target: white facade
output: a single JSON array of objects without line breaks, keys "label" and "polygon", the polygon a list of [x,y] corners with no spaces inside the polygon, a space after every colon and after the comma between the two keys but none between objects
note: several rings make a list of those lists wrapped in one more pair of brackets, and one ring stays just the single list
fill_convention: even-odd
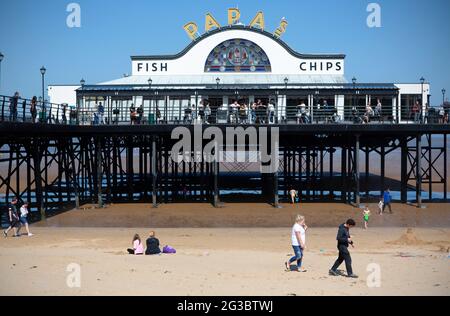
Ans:
[{"label": "white facade", "polygon": [[50,103],[59,104],[65,103],[69,105],[70,106],[76,106],[76,90],[82,86],[78,85],[49,85],[48,88],[49,101]]}]

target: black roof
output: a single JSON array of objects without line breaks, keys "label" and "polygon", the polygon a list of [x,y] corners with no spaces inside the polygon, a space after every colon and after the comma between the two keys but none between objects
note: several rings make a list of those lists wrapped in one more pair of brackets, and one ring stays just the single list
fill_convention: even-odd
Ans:
[{"label": "black roof", "polygon": [[215,29],[205,33],[194,40],[183,50],[177,54],[173,55],[151,55],[131,56],[131,60],[171,60],[179,58],[186,54],[191,48],[201,41],[215,34],[226,31],[235,30],[244,30],[253,32],[261,34],[266,36],[272,39],[285,48],[289,53],[295,57],[305,59],[328,59],[332,58],[339,59],[344,59],[346,55],[342,54],[302,54],[295,51],[291,48],[283,41],[278,37],[273,34],[266,31],[258,29],[253,27],[241,25],[234,25],[230,26],[226,26]]}]

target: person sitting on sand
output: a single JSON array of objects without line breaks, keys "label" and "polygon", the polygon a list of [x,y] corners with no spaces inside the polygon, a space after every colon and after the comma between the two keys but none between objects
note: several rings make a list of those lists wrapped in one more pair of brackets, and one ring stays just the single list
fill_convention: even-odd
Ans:
[{"label": "person sitting on sand", "polygon": [[296,216],[295,224],[293,225],[291,238],[292,244],[293,249],[295,254],[292,258],[290,258],[288,262],[285,262],[286,270],[289,271],[291,270],[290,266],[292,262],[297,261],[297,272],[307,272],[302,266],[303,253],[305,249],[306,245],[306,231],[308,227],[305,223],[305,217],[301,215]]},{"label": "person sitting on sand", "polygon": [[289,193],[291,197],[291,201],[292,205],[294,205],[296,201],[296,199],[298,196],[298,191],[297,191],[293,189],[292,188],[289,192]]},{"label": "person sitting on sand", "polygon": [[131,248],[127,249],[127,250],[129,254],[138,255],[143,255],[144,251],[144,248],[139,235],[137,234],[135,234],[132,242],[133,248]]},{"label": "person sitting on sand", "polygon": [[153,231],[151,231],[149,235],[149,237],[146,241],[147,248],[145,252],[146,255],[151,255],[160,254],[161,252],[161,251],[159,247],[159,241],[155,236],[155,232]]},{"label": "person sitting on sand", "polygon": [[33,236],[29,229],[29,225],[27,219],[29,213],[28,206],[29,205],[28,203],[24,203],[20,209],[20,219],[21,224],[25,226],[28,236]]},{"label": "person sitting on sand", "polygon": [[365,228],[366,230],[368,227],[369,218],[371,213],[368,207],[365,207],[364,211],[363,209],[363,216]]}]

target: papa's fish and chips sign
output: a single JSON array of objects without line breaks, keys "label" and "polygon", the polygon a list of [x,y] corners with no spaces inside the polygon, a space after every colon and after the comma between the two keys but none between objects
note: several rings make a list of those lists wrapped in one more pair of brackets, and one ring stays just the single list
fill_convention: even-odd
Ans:
[{"label": "papa's fish and chips sign", "polygon": [[[240,20],[241,14],[239,8],[229,8],[228,11],[228,26],[236,25],[240,24]],[[251,21],[249,25],[250,27],[258,29],[263,30],[265,29],[265,25],[264,14],[261,10],[256,15]],[[189,22],[184,25],[184,29],[189,37],[194,40],[200,36],[199,31],[198,25],[194,22]],[[215,29],[221,28],[221,26],[211,13],[207,13],[205,17],[205,32]],[[282,36],[286,31],[288,23],[286,19],[283,17],[278,27],[274,31],[273,35],[278,38]]]}]

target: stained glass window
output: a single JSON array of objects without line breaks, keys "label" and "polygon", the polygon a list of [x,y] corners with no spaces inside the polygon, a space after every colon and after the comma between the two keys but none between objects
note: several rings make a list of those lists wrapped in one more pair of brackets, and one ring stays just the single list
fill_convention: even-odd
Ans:
[{"label": "stained glass window", "polygon": [[256,44],[248,40],[240,39],[231,39],[233,40],[228,40],[220,44],[212,50],[207,59],[205,66],[205,72],[271,72],[271,64],[265,52]]}]

